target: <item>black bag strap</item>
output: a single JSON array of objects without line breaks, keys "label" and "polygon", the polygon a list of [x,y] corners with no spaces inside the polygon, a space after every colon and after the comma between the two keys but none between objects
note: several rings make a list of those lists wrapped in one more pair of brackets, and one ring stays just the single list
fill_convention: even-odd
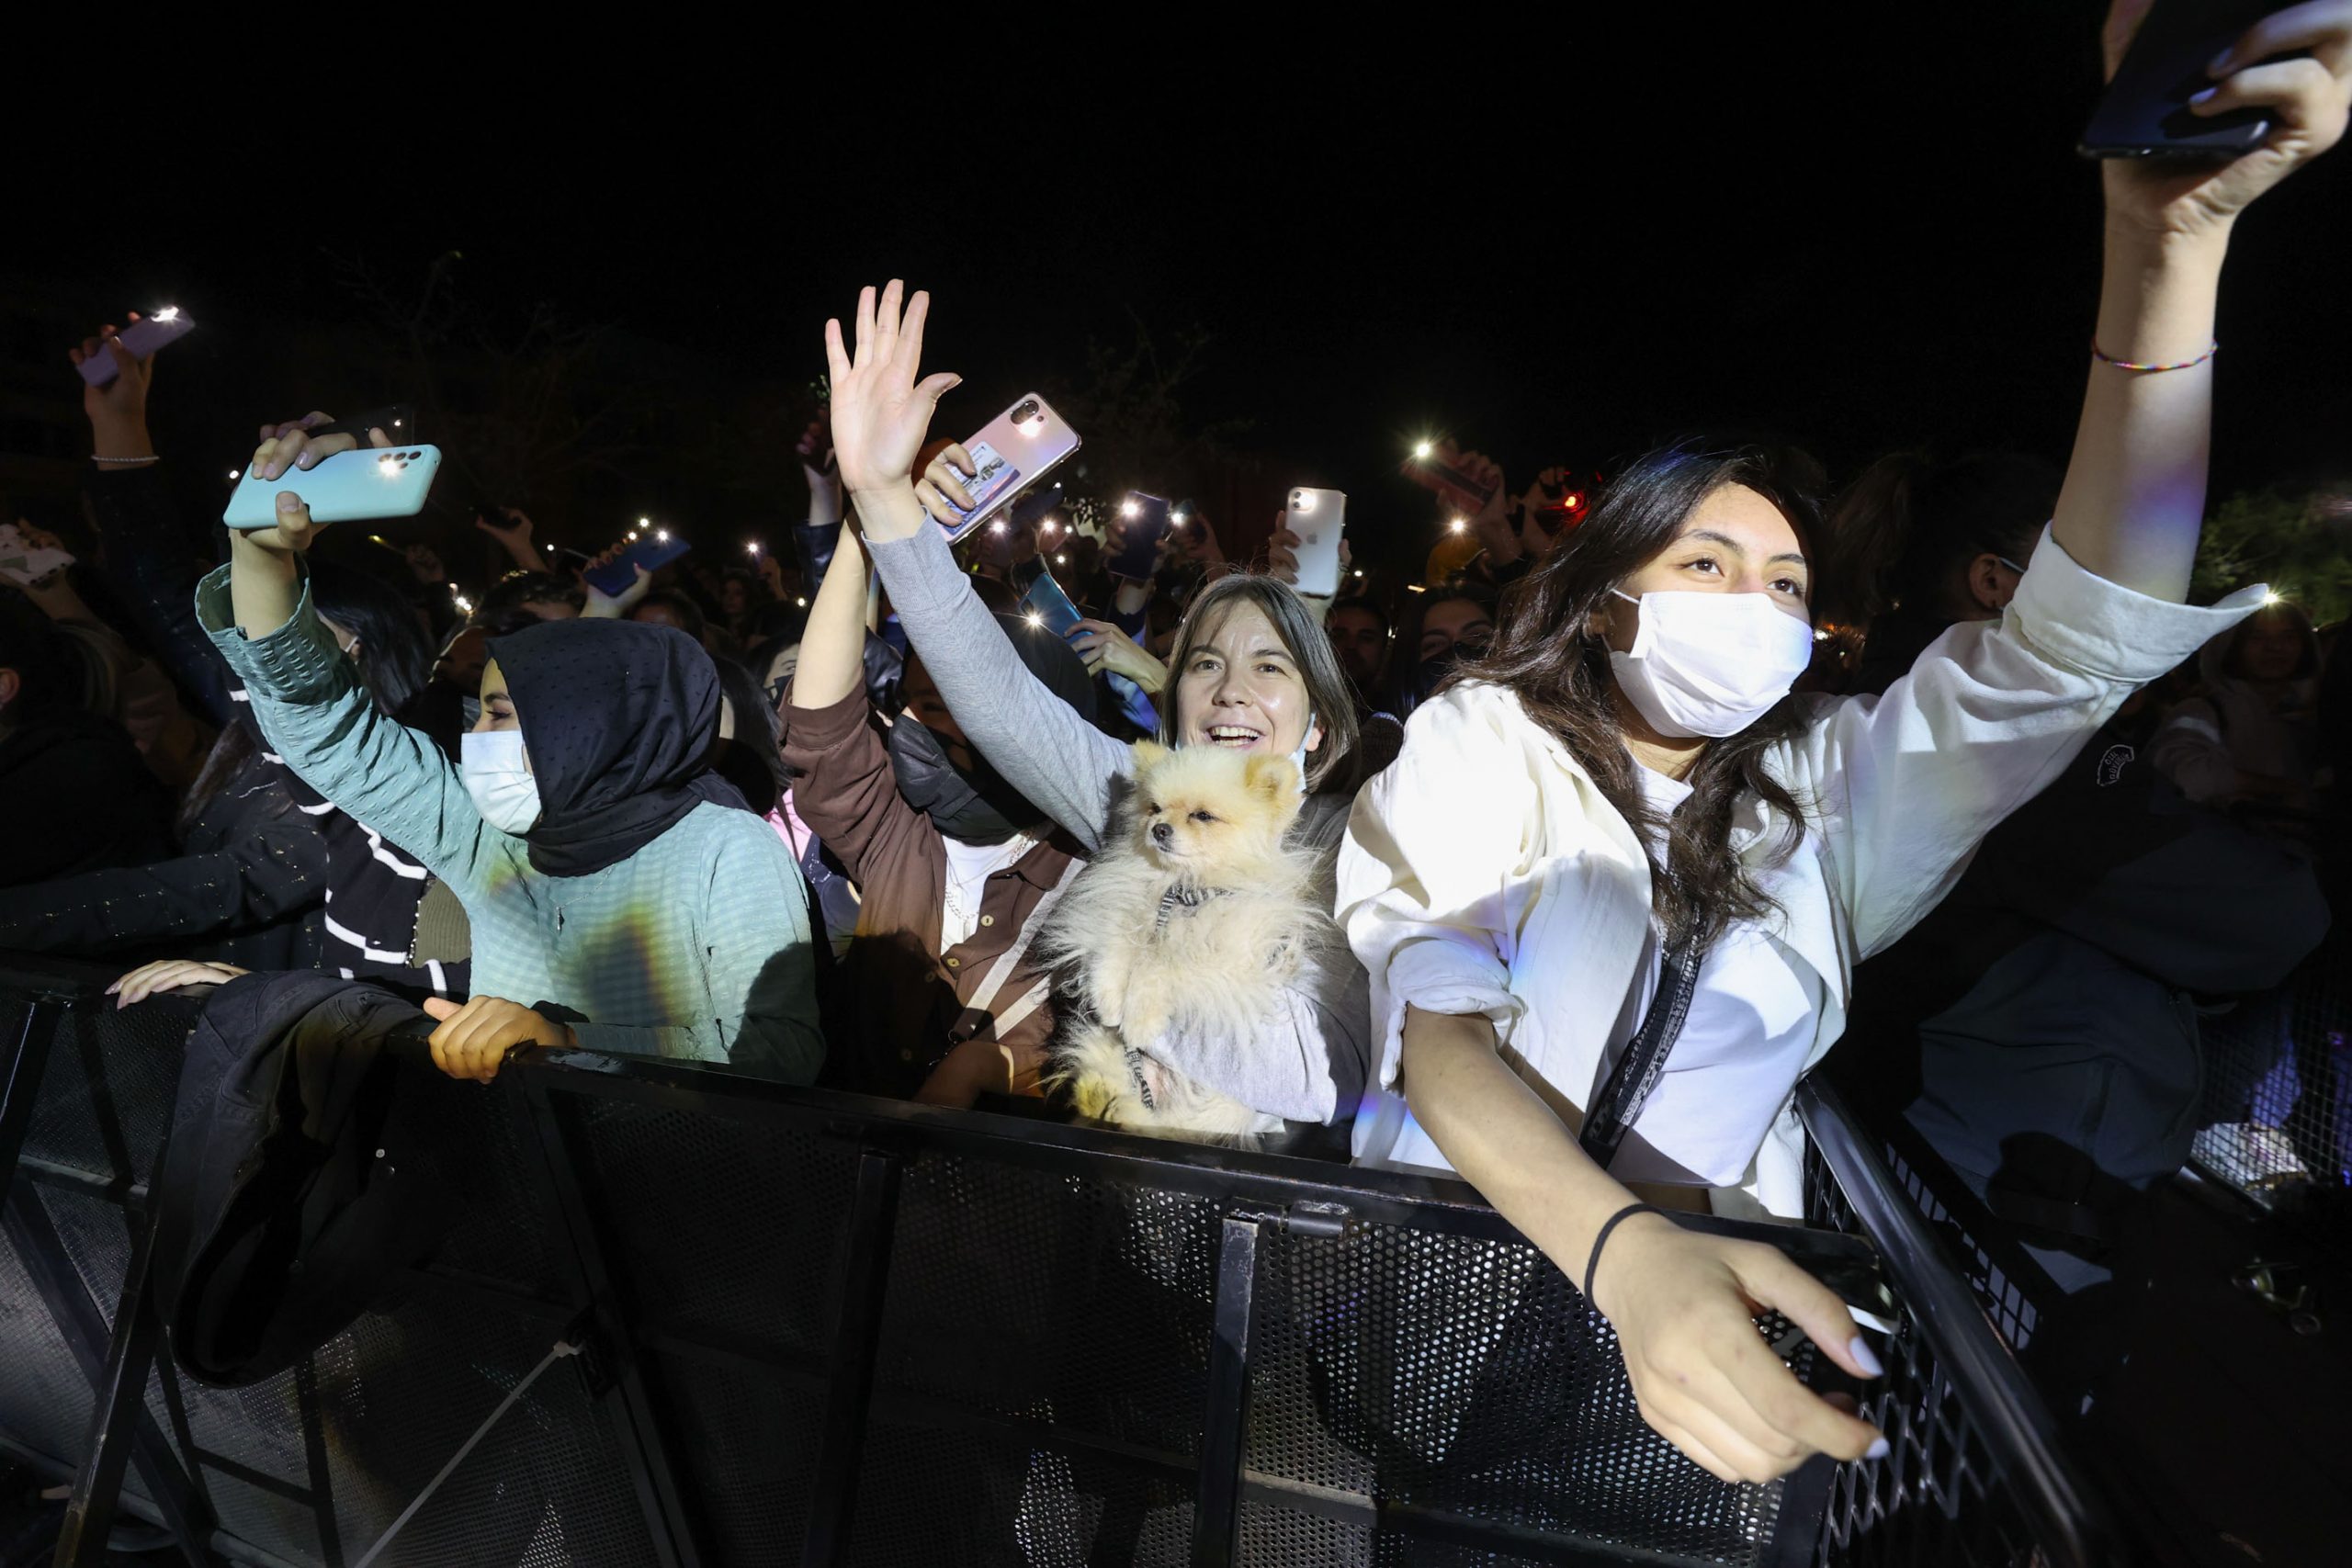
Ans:
[{"label": "black bag strap", "polygon": [[1693,939],[1686,938],[1662,955],[1657,989],[1634,1036],[1616,1062],[1589,1110],[1578,1141],[1585,1153],[1605,1170],[1609,1167],[1627,1130],[1634,1123],[1658,1080],[1671,1049],[1685,1022],[1703,958]]}]

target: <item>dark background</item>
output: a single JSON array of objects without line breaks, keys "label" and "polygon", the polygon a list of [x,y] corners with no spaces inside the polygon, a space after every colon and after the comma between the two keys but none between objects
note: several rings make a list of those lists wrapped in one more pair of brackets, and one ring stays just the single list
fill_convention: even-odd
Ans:
[{"label": "dark background", "polygon": [[[1442,17],[1355,21],[1350,39],[1275,39],[1196,18],[1192,44],[1114,44],[1070,62],[1025,59],[1022,22],[814,45],[733,39],[729,18],[681,11],[684,55],[640,17],[593,39],[592,63],[570,64],[544,40],[474,39],[424,78],[391,70],[379,80],[265,38],[237,84],[166,76],[111,107],[24,117],[37,192],[1,269],[17,486],[66,473],[80,452],[24,453],[33,405],[74,412],[61,351],[80,329],[139,303],[179,302],[202,326],[162,361],[154,422],[170,459],[218,484],[263,416],[423,396],[396,324],[439,256],[454,317],[435,330],[456,461],[441,486],[532,506],[547,536],[599,544],[647,510],[694,528],[756,534],[798,513],[803,492],[783,449],[800,389],[823,368],[819,329],[868,282],[900,274],[935,296],[928,363],[964,374],[939,432],[963,435],[1032,387],[1090,405],[1110,364],[1147,335],[1163,369],[1199,337],[1160,438],[1090,448],[1148,472],[1089,471],[1091,484],[1201,493],[1239,552],[1292,482],[1345,488],[1358,556],[1416,562],[1436,535],[1428,497],[1395,474],[1412,437],[1443,432],[1498,455],[1518,489],[1546,461],[1596,468],[1678,430],[1730,424],[1774,428],[1813,446],[1838,478],[1894,446],[2023,445],[2063,458],[2086,368],[2100,236],[2096,170],[2071,150],[2096,95],[2098,5],[2048,1],[1955,6],[1645,7],[1623,17],[1485,28]],[[2222,314],[2216,491],[2342,476],[2352,468],[2351,154],[2340,152],[2266,200],[2240,230]],[[465,417],[528,373],[532,311],[567,331],[599,328],[550,394],[570,419],[523,434]],[[570,440],[585,459],[557,472],[537,447]]]}]

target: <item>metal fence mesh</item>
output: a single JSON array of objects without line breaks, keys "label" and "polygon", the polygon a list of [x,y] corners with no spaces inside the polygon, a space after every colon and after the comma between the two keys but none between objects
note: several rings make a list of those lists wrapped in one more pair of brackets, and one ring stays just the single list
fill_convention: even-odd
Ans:
[{"label": "metal fence mesh", "polygon": [[2352,931],[2339,923],[2278,991],[2241,1001],[2200,1021],[2208,1075],[2192,1158],[2202,1168],[2266,1204],[2299,1184],[2333,1190],[2337,1200],[2352,1182]]}]

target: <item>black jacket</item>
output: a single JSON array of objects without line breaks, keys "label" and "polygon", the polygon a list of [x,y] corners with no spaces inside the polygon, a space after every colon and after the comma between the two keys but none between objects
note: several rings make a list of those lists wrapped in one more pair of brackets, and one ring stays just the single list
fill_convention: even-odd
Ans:
[{"label": "black jacket", "polygon": [[[328,849],[314,818],[300,811],[286,788],[284,770],[254,749],[239,761],[191,825],[176,855],[164,844],[151,863],[117,866],[0,891],[0,948],[126,957],[206,957],[251,968],[305,968],[320,964]],[[232,730],[216,745],[235,748],[243,738]]]},{"label": "black jacket", "polygon": [[448,1222],[457,1195],[439,1175],[430,1132],[455,1082],[397,1061],[385,1045],[396,1034],[423,1036],[432,1026],[418,1010],[385,991],[315,973],[246,976],[221,987],[209,999],[187,1044],[169,1145],[153,1186],[160,1205],[153,1283],[178,1366],[203,1382],[241,1387],[287,1370],[367,1310],[393,1272],[426,1256]]},{"label": "black jacket", "polygon": [[0,739],[0,888],[112,866],[131,865],[170,852],[167,797],[126,734],[111,721],[74,709],[30,717]]}]

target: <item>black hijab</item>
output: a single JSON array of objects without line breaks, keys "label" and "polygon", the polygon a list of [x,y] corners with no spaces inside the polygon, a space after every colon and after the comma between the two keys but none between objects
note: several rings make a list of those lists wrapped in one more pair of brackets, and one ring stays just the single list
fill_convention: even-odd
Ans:
[{"label": "black hijab", "polygon": [[714,664],[700,645],[675,628],[646,623],[571,619],[544,622],[488,641],[489,657],[497,662],[511,694],[542,806],[542,817],[524,836],[534,869],[559,877],[588,874],[629,858],[706,800],[741,808],[738,792],[707,769],[718,712],[719,686]]}]

